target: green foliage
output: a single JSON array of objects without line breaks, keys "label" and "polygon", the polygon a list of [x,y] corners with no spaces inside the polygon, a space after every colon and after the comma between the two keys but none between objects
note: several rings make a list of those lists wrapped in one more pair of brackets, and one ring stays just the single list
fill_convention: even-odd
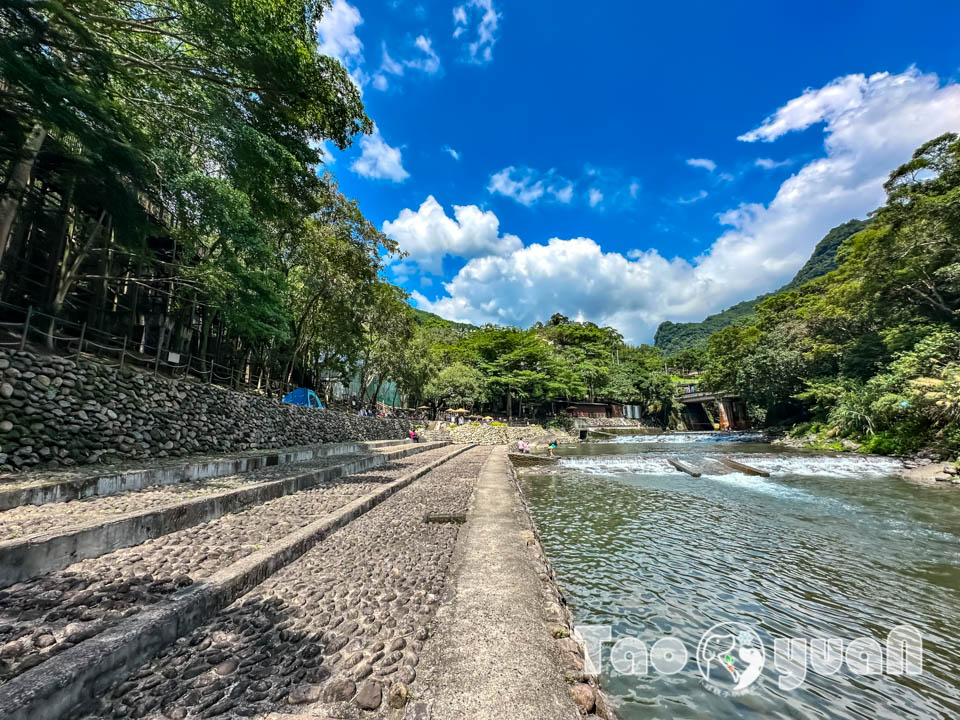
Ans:
[{"label": "green foliage", "polygon": [[424,397],[431,401],[435,407],[440,408],[446,405],[469,408],[485,398],[487,381],[478,370],[467,365],[458,363],[445,367],[426,383],[423,391]]},{"label": "green foliage", "polygon": [[565,431],[569,431],[573,429],[575,424],[573,419],[565,415],[561,415],[550,420],[547,424],[547,428],[559,429]]},{"label": "green foliage", "polygon": [[844,437],[860,440],[865,452],[906,453],[928,444],[953,452],[960,450],[960,286],[956,269],[960,268],[960,142],[955,134],[947,134],[922,145],[908,163],[894,171],[885,186],[889,201],[872,214],[871,224],[845,239],[837,254],[838,268],[814,280],[762,300],[749,322],[714,333],[709,339],[705,384],[714,389],[738,390],[757,416],[772,421],[805,423],[797,428],[821,434],[831,444]]},{"label": "green foliage", "polygon": [[633,347],[624,343],[621,334],[612,328],[572,321],[560,314],[527,330],[489,325],[468,330],[427,313],[415,314],[417,325],[411,349],[404,364],[408,369],[403,387],[416,399],[427,399],[437,408],[454,394],[444,389],[465,373],[464,368],[472,368],[483,378],[483,398],[479,401],[477,392],[463,394],[498,410],[526,416],[548,413],[550,405],[577,400],[606,400],[641,404],[652,419],[664,422],[679,408],[673,384],[664,370],[664,360],[658,350],[649,346]]},{"label": "green foliage", "polygon": [[462,335],[478,329],[476,326],[466,323],[460,323],[444,319],[436,314],[415,308],[411,308],[415,322],[420,326],[427,328],[439,328],[452,330],[456,335]]},{"label": "green foliage", "polygon": [[[45,257],[55,294],[21,298],[20,302],[50,303],[52,313],[76,307],[74,320],[87,320],[85,303],[100,302],[88,315],[107,314],[108,283],[118,296],[134,277],[145,285],[124,310],[132,327],[151,311],[147,325],[177,320],[172,337],[186,337],[192,354],[206,356],[216,335],[216,360],[226,351],[234,368],[259,366],[261,374],[292,378],[349,377],[357,370],[372,377],[399,376],[405,368],[398,351],[413,333],[412,314],[401,292],[380,281],[384,255],[398,252],[395,244],[365,219],[355,203],[341,194],[331,174],[319,172],[318,141],[328,140],[344,149],[356,134],[373,131],[358,89],[339,60],[319,54],[318,20],[331,6],[330,0],[169,0],[161,4],[86,0],[67,3],[15,1],[0,4],[0,185],[33,136],[41,143],[27,174],[48,198],[60,198],[66,233],[12,195],[0,196],[0,258],[15,217],[29,243],[23,257]],[[92,287],[87,278],[103,276],[103,288]],[[97,264],[110,245],[110,263]]]}]

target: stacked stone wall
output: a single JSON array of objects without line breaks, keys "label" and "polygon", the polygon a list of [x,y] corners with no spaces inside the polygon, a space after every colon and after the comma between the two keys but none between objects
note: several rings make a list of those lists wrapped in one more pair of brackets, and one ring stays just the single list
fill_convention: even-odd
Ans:
[{"label": "stacked stone wall", "polygon": [[130,369],[121,369],[98,363],[22,352],[0,354],[0,472],[46,467],[55,468],[83,463],[132,461],[145,458],[277,448],[319,443],[404,438],[412,425],[408,420],[365,417],[283,404],[280,400],[188,381],[175,381]]}]

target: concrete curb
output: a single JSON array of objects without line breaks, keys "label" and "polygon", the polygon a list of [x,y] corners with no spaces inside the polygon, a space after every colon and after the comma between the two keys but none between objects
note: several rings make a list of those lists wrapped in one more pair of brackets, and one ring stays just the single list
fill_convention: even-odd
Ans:
[{"label": "concrete curb", "polygon": [[528,551],[524,508],[517,493],[512,465],[507,457],[506,447],[493,449],[480,471],[465,522],[459,533],[443,599],[432,624],[429,643],[424,646],[417,669],[417,701],[407,707],[407,718],[431,717],[435,720],[497,720],[508,717],[514,720],[577,720],[581,717],[562,674],[561,656],[550,633],[542,588],[538,579],[539,569]]},{"label": "concrete curb", "polygon": [[602,689],[599,677],[585,673],[585,647],[575,634],[573,617],[559,584],[556,574],[543,546],[540,535],[522,487],[512,464],[505,470],[517,497],[519,513],[523,527],[529,528],[523,532],[526,548],[535,567],[544,604],[545,624],[544,631],[553,637],[565,680],[580,711],[587,713],[587,718],[598,717],[604,720],[617,720],[616,711]]},{"label": "concrete curb", "polygon": [[403,443],[403,439],[391,440],[344,442],[283,449],[268,453],[206,458],[170,466],[105,473],[97,476],[69,478],[49,482],[35,481],[14,489],[0,490],[0,511],[27,505],[39,505],[121,493],[150,486],[161,486],[249,472],[260,468],[307,461],[314,458],[355,453],[380,446]]},{"label": "concrete curb", "polygon": [[0,686],[0,704],[4,720],[56,720],[89,702],[121,677],[125,677],[178,638],[187,634],[281,568],[300,557],[318,542],[379,504],[420,477],[472,447],[464,445],[399,479],[342,507],[174,596],[169,603],[153,607],[101,634],[77,645]]},{"label": "concrete curb", "polygon": [[398,450],[368,455],[343,463],[273,481],[254,484],[156,508],[131,512],[108,520],[30,536],[26,538],[0,542],[0,588],[64,568],[83,559],[93,558],[216,518],[231,512],[309,488],[319,483],[378,467],[390,461],[440,447],[446,443],[405,444]]}]

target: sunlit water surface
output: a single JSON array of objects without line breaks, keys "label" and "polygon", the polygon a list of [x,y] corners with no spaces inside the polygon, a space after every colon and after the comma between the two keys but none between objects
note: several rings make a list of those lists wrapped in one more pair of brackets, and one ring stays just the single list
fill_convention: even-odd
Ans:
[{"label": "sunlit water surface", "polygon": [[[960,549],[960,491],[950,487],[911,484],[897,476],[899,462],[883,458],[788,453],[759,442],[759,436],[689,433],[624,437],[568,448],[557,470],[523,476],[524,487],[544,543],[579,625],[612,625],[614,639],[634,636],[650,647],[665,634],[680,638],[690,651],[690,659],[678,674],[629,676],[611,671],[607,645],[602,682],[624,720],[655,718],[755,717],[792,718],[960,718]],[[862,676],[843,666],[837,675],[824,676],[808,671],[803,687],[781,691],[772,651],[774,638],[875,638],[883,645],[890,630],[903,623],[917,628],[923,635],[924,666],[921,676]],[[716,693],[702,680],[695,658],[698,640],[715,622],[742,621],[756,628],[767,649],[767,661],[760,679],[741,694]],[[724,455],[770,472],[769,479],[733,472],[711,458]],[[679,458],[704,470],[699,479],[675,471],[666,458]]]}]

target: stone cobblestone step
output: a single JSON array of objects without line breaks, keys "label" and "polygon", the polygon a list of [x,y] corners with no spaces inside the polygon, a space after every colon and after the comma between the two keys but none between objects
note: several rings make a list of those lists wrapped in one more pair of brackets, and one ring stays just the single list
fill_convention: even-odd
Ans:
[{"label": "stone cobblestone step", "polygon": [[441,447],[444,443],[407,443],[377,448],[365,455],[325,457],[293,466],[265,468],[237,476],[210,479],[86,500],[17,508],[0,513],[0,537],[9,537],[11,528],[17,526],[24,535],[0,542],[0,588],[64,568],[77,561],[95,557],[213,519],[245,507],[297,492],[320,483],[380,466],[390,461]]},{"label": "stone cobblestone step", "polygon": [[331,481],[293,495],[289,495],[127,548],[71,565],[60,571],[15,584],[0,593],[0,683],[7,681],[83,640],[92,637],[152,605],[167,601],[179,590],[200,581],[331,512],[450,453],[449,447],[443,447],[393,461],[381,467]]},{"label": "stone cobblestone step", "polygon": [[274,450],[253,451],[231,455],[212,455],[148,460],[135,467],[93,465],[61,470],[0,476],[0,511],[27,505],[39,505],[121,493],[146,487],[167,485],[209,478],[235,475],[267,467],[306,461],[326,456],[359,454],[376,448],[410,442],[401,440],[379,440],[357,442],[331,443]]},{"label": "stone cobblestone step", "polygon": [[[95,710],[91,717],[142,717],[159,709],[163,697],[175,693],[186,716],[197,717],[194,688],[209,688],[218,677],[233,678],[206,692],[202,702],[205,717],[220,702],[219,715],[228,712],[227,690],[253,708],[286,707],[287,696],[302,697],[281,668],[296,662],[296,673],[330,674],[327,667],[343,660],[342,648],[364,636],[386,648],[385,641],[371,639],[382,634],[397,650],[372,652],[369,662],[383,678],[399,671],[407,634],[414,649],[428,633],[414,619],[431,615],[456,536],[457,524],[423,524],[424,513],[443,511],[464,512],[479,465],[489,450],[459,446],[400,478],[308,524],[96,636],[76,644],[0,686],[0,704],[5,718],[57,720],[75,714],[93,703],[106,702],[116,707]],[[225,622],[247,633],[227,633],[238,645],[223,647]],[[404,678],[414,673],[416,649],[409,650]],[[257,673],[257,687],[279,685],[270,693],[255,689],[247,675]],[[367,610],[362,623],[342,616]],[[302,686],[303,698],[313,698],[314,687]],[[282,686],[284,702],[269,703]],[[337,638],[324,636],[338,626]],[[305,632],[302,646],[292,640]],[[316,628],[307,634],[303,622]]]}]

